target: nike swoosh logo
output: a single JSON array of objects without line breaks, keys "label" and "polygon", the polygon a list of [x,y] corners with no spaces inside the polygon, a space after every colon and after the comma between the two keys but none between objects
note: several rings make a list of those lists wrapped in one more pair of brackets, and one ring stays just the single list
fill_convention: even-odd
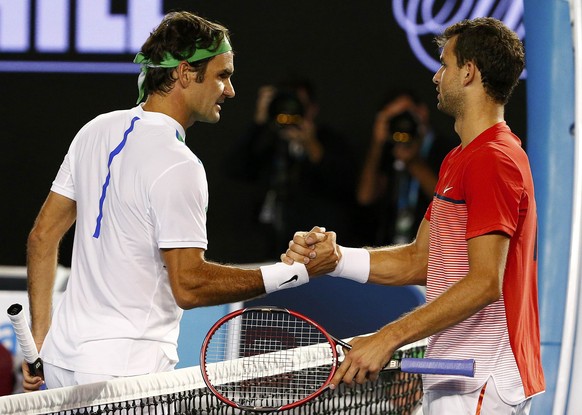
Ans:
[{"label": "nike swoosh logo", "polygon": [[282,287],[282,286],[298,280],[298,275],[294,275],[294,276],[289,279],[289,280],[282,282],[279,286],[279,288]]},{"label": "nike swoosh logo", "polygon": [[452,189],[454,187],[450,186],[452,187],[447,187],[443,190],[443,194],[444,194],[448,191]]}]

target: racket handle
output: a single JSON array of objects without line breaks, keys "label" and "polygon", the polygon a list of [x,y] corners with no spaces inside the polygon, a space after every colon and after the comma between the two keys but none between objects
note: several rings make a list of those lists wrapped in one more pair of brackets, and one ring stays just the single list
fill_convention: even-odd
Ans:
[{"label": "racket handle", "polygon": [[403,358],[400,367],[401,371],[411,373],[430,374],[455,375],[473,377],[475,370],[475,362],[473,359],[459,360],[439,359],[421,358]]},{"label": "racket handle", "polygon": [[22,312],[22,306],[19,304],[13,304],[8,308],[7,313],[9,318],[12,322],[17,340],[22,350],[26,362],[32,375],[43,377],[43,366],[42,361],[38,354],[36,346],[25,316]]}]

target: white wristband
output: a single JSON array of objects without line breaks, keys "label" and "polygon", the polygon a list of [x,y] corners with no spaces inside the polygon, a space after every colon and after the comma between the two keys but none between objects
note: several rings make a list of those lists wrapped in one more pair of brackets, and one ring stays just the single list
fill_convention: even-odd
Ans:
[{"label": "white wristband", "polygon": [[301,263],[295,262],[291,265],[280,262],[274,264],[260,267],[266,292],[268,294],[272,292],[284,289],[296,287],[309,282],[309,276],[305,265]]},{"label": "white wristband", "polygon": [[340,277],[352,280],[357,282],[364,283],[368,281],[370,269],[370,256],[369,251],[363,248],[350,248],[339,246],[342,256],[335,270],[327,275],[336,277]]}]

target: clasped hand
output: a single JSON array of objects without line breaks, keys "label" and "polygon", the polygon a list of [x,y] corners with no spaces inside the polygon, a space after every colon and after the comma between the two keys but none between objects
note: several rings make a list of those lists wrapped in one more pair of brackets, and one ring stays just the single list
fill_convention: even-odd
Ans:
[{"label": "clasped hand", "polygon": [[310,232],[295,232],[293,240],[289,242],[289,247],[286,252],[281,255],[281,261],[290,265],[294,262],[299,262],[305,264],[310,276],[318,276],[327,274],[335,270],[341,258],[341,253],[336,241],[336,235],[334,231],[326,232],[325,228],[315,226]]},{"label": "clasped hand", "polygon": [[[335,388],[341,381],[351,385],[354,381],[362,384],[368,380],[377,380],[380,371],[389,360],[395,348],[386,337],[386,332],[389,332],[389,325],[371,336],[357,337],[350,342],[352,349],[347,353],[343,362],[339,367],[331,382],[331,389]],[[308,270],[310,276],[324,275],[334,271],[341,258],[341,247],[337,245],[335,232],[327,232],[325,228],[315,227],[310,232],[296,232],[286,252],[281,255],[281,261],[291,265],[294,261],[304,263]]]}]

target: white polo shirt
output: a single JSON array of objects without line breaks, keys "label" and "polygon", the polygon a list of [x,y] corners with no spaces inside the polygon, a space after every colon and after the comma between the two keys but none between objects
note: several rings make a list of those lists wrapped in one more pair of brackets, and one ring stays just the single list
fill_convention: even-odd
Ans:
[{"label": "white polo shirt", "polygon": [[208,189],[204,166],[184,143],[185,131],[177,121],[161,113],[146,112],[139,106],[132,109],[100,115],[82,128],[74,139],[50,190],[77,201],[77,217],[70,277],[66,291],[55,309],[51,327],[41,351],[42,358],[47,362],[69,370],[118,376],[138,375],[151,372],[156,364],[156,357],[161,350],[177,363],[177,342],[182,311],[175,302],[159,248],[197,247],[207,249],[206,214],[208,203]]}]

